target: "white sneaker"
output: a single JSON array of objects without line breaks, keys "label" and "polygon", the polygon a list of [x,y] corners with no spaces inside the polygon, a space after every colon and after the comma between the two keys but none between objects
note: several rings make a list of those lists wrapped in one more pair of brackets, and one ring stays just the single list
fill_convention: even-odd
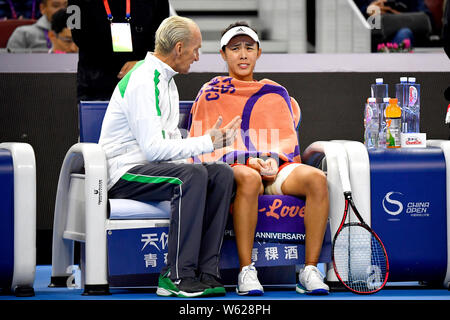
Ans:
[{"label": "white sneaker", "polygon": [[254,263],[250,264],[250,265],[243,267],[238,276],[238,285],[236,288],[236,293],[240,295],[248,295],[255,296],[262,295],[264,292],[263,288],[260,283],[257,277],[257,271],[255,267],[254,268]]},{"label": "white sneaker", "polygon": [[325,295],[329,293],[329,287],[323,281],[324,277],[316,266],[308,265],[300,270],[299,277],[299,281],[296,287],[296,292],[301,293],[311,294],[318,295]]}]

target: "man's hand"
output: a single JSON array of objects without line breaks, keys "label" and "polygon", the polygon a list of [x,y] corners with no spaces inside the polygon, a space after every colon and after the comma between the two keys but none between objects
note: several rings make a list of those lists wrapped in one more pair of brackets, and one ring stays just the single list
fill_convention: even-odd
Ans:
[{"label": "man's hand", "polygon": [[237,133],[240,127],[242,121],[240,117],[241,116],[237,116],[227,124],[227,125],[220,129],[222,122],[222,118],[220,115],[216,123],[208,132],[211,138],[212,144],[213,142],[214,149],[219,149],[231,145],[234,141]]},{"label": "man's hand", "polygon": [[120,79],[122,79],[134,66],[138,61],[129,61],[124,64],[124,65],[117,76]]}]

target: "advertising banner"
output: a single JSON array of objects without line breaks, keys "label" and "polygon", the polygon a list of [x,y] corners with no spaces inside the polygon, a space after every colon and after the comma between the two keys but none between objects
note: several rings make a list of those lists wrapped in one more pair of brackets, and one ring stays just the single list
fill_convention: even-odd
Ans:
[{"label": "advertising banner", "polygon": [[371,220],[372,226],[385,244],[390,263],[390,281],[441,281],[445,276],[447,261],[447,243],[446,170],[445,159],[440,148],[424,148],[420,149],[382,150],[369,151],[371,175]]}]

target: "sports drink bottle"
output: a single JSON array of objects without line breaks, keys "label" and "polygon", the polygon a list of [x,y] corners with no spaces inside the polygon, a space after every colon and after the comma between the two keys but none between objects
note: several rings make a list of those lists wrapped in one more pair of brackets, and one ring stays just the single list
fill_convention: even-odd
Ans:
[{"label": "sports drink bottle", "polygon": [[386,126],[386,148],[399,148],[401,144],[400,138],[401,130],[401,121],[402,111],[398,104],[398,99],[389,99],[389,105],[385,108]]}]

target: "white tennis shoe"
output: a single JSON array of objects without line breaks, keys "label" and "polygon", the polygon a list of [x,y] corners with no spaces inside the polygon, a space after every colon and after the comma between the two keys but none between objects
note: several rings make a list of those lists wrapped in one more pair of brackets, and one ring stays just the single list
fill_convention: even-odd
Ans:
[{"label": "white tennis shoe", "polygon": [[238,284],[236,288],[237,294],[242,295],[258,296],[263,294],[264,292],[263,288],[258,279],[257,275],[257,271],[255,267],[254,268],[254,263],[250,264],[250,265],[243,267],[238,276]]},{"label": "white tennis shoe", "polygon": [[317,295],[325,295],[329,293],[329,287],[323,281],[324,276],[321,273],[318,268],[312,265],[308,265],[301,269],[299,273],[299,281],[296,287],[296,292]]}]

